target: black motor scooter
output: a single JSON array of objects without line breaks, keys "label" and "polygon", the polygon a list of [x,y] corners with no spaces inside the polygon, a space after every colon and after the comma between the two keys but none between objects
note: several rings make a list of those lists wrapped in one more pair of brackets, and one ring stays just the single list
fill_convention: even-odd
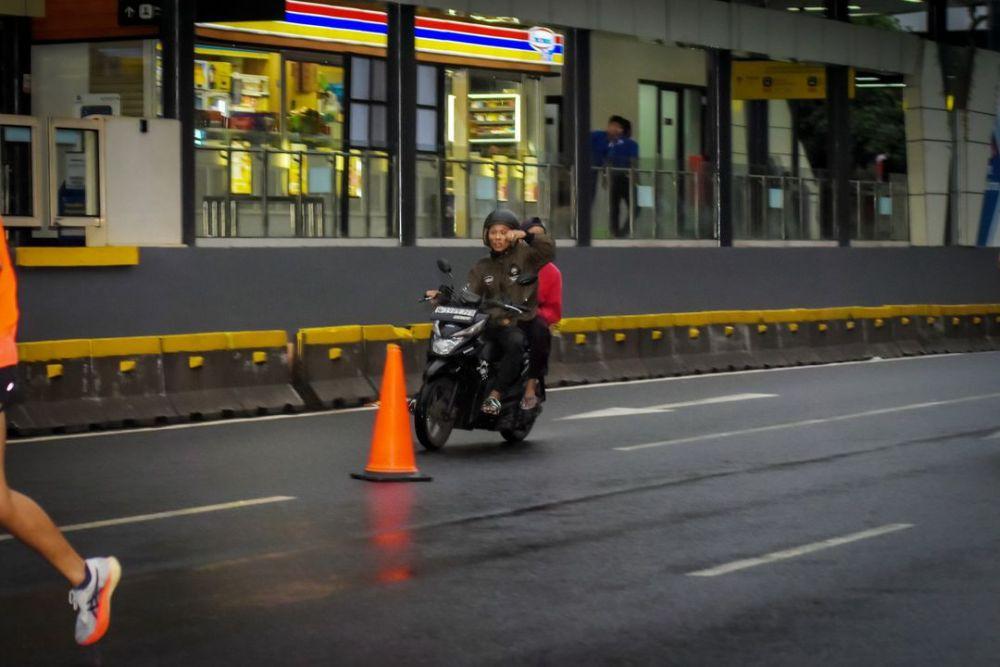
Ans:
[{"label": "black motor scooter", "polygon": [[[488,309],[505,308],[514,318],[526,311],[513,304],[484,299],[464,289],[456,294],[452,284],[441,286],[432,317],[433,331],[423,383],[413,408],[417,438],[425,449],[438,450],[445,445],[453,429],[498,431],[509,443],[524,441],[541,411],[541,403],[544,399],[544,387],[539,387],[540,406],[530,411],[521,410],[520,404],[527,380],[528,355],[526,350],[520,379],[501,398],[502,407],[498,415],[487,415],[481,411],[481,405],[495,385],[498,352],[484,337],[489,320]],[[537,282],[537,276],[525,274],[518,278],[519,285],[530,285]],[[446,260],[438,260],[438,268],[451,279],[452,268]]]}]

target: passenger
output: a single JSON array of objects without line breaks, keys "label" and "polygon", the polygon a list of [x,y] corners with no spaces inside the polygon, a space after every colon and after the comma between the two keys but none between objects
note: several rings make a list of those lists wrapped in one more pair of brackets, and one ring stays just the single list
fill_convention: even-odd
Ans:
[{"label": "passenger", "polygon": [[[486,218],[483,228],[483,242],[490,250],[490,255],[478,261],[471,269],[468,278],[468,290],[484,298],[509,303],[525,311],[521,316],[502,308],[489,308],[490,322],[486,335],[501,351],[502,356],[494,389],[482,405],[482,412],[493,415],[499,414],[501,406],[500,398],[515,384],[520,374],[525,345],[524,329],[536,318],[538,305],[538,284],[522,285],[517,280],[524,274],[535,274],[555,257],[555,244],[544,232],[534,233],[522,230],[517,216],[509,210],[497,209]],[[537,382],[531,390],[531,396],[535,396]]]},{"label": "passenger", "polygon": [[7,487],[4,465],[7,426],[5,408],[10,405],[17,379],[18,352],[15,340],[19,314],[16,295],[16,279],[8,251],[3,224],[0,220],[0,525],[21,542],[35,550],[66,578],[73,587],[68,599],[77,613],[75,640],[82,645],[91,645],[104,637],[110,623],[111,599],[121,575],[121,566],[114,557],[83,559],[71,546],[43,509],[30,498]]},{"label": "passenger", "polygon": [[[550,327],[558,323],[562,317],[562,274],[553,262],[548,262],[538,272],[538,314],[532,321],[519,323],[527,338],[530,361],[527,386],[521,404],[522,409],[528,411],[535,409],[539,401],[538,393],[541,380],[547,375],[551,344],[551,334]],[[536,217],[522,223],[522,230],[532,234],[545,234],[546,230],[539,218]]]}]

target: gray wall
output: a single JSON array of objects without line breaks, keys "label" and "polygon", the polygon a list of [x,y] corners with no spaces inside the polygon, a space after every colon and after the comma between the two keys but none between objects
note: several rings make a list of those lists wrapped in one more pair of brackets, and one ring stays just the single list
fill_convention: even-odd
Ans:
[{"label": "gray wall", "polygon": [[[301,327],[341,324],[425,322],[428,308],[416,302],[423,289],[440,284],[434,260],[440,256],[448,258],[463,277],[467,266],[484,251],[473,248],[320,248],[200,249],[142,249],[140,266],[128,268],[20,269],[21,341],[278,328],[292,332]],[[1000,276],[995,249],[959,248],[884,248],[862,249],[812,248],[574,248],[560,248],[557,262],[565,277],[565,316],[602,315],[703,310],[932,303],[1000,303]]]}]

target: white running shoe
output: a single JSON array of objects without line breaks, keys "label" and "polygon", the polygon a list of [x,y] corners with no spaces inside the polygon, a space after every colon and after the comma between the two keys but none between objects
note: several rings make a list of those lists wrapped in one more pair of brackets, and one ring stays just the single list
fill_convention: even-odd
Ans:
[{"label": "white running shoe", "polygon": [[90,574],[90,580],[85,588],[73,588],[69,593],[69,602],[78,613],[75,634],[76,642],[81,645],[90,645],[99,641],[106,633],[110,625],[111,607],[111,598],[121,578],[121,566],[117,559],[113,557],[87,559],[85,564]]}]

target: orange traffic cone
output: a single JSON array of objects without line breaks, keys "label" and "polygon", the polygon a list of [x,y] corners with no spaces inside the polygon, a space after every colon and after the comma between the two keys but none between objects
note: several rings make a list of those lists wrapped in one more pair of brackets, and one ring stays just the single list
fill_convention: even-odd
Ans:
[{"label": "orange traffic cone", "polygon": [[368,465],[363,473],[351,473],[352,478],[373,481],[431,481],[431,477],[421,474],[416,467],[407,400],[401,347],[390,343],[387,347],[387,355],[380,395],[380,404],[377,414]]}]

